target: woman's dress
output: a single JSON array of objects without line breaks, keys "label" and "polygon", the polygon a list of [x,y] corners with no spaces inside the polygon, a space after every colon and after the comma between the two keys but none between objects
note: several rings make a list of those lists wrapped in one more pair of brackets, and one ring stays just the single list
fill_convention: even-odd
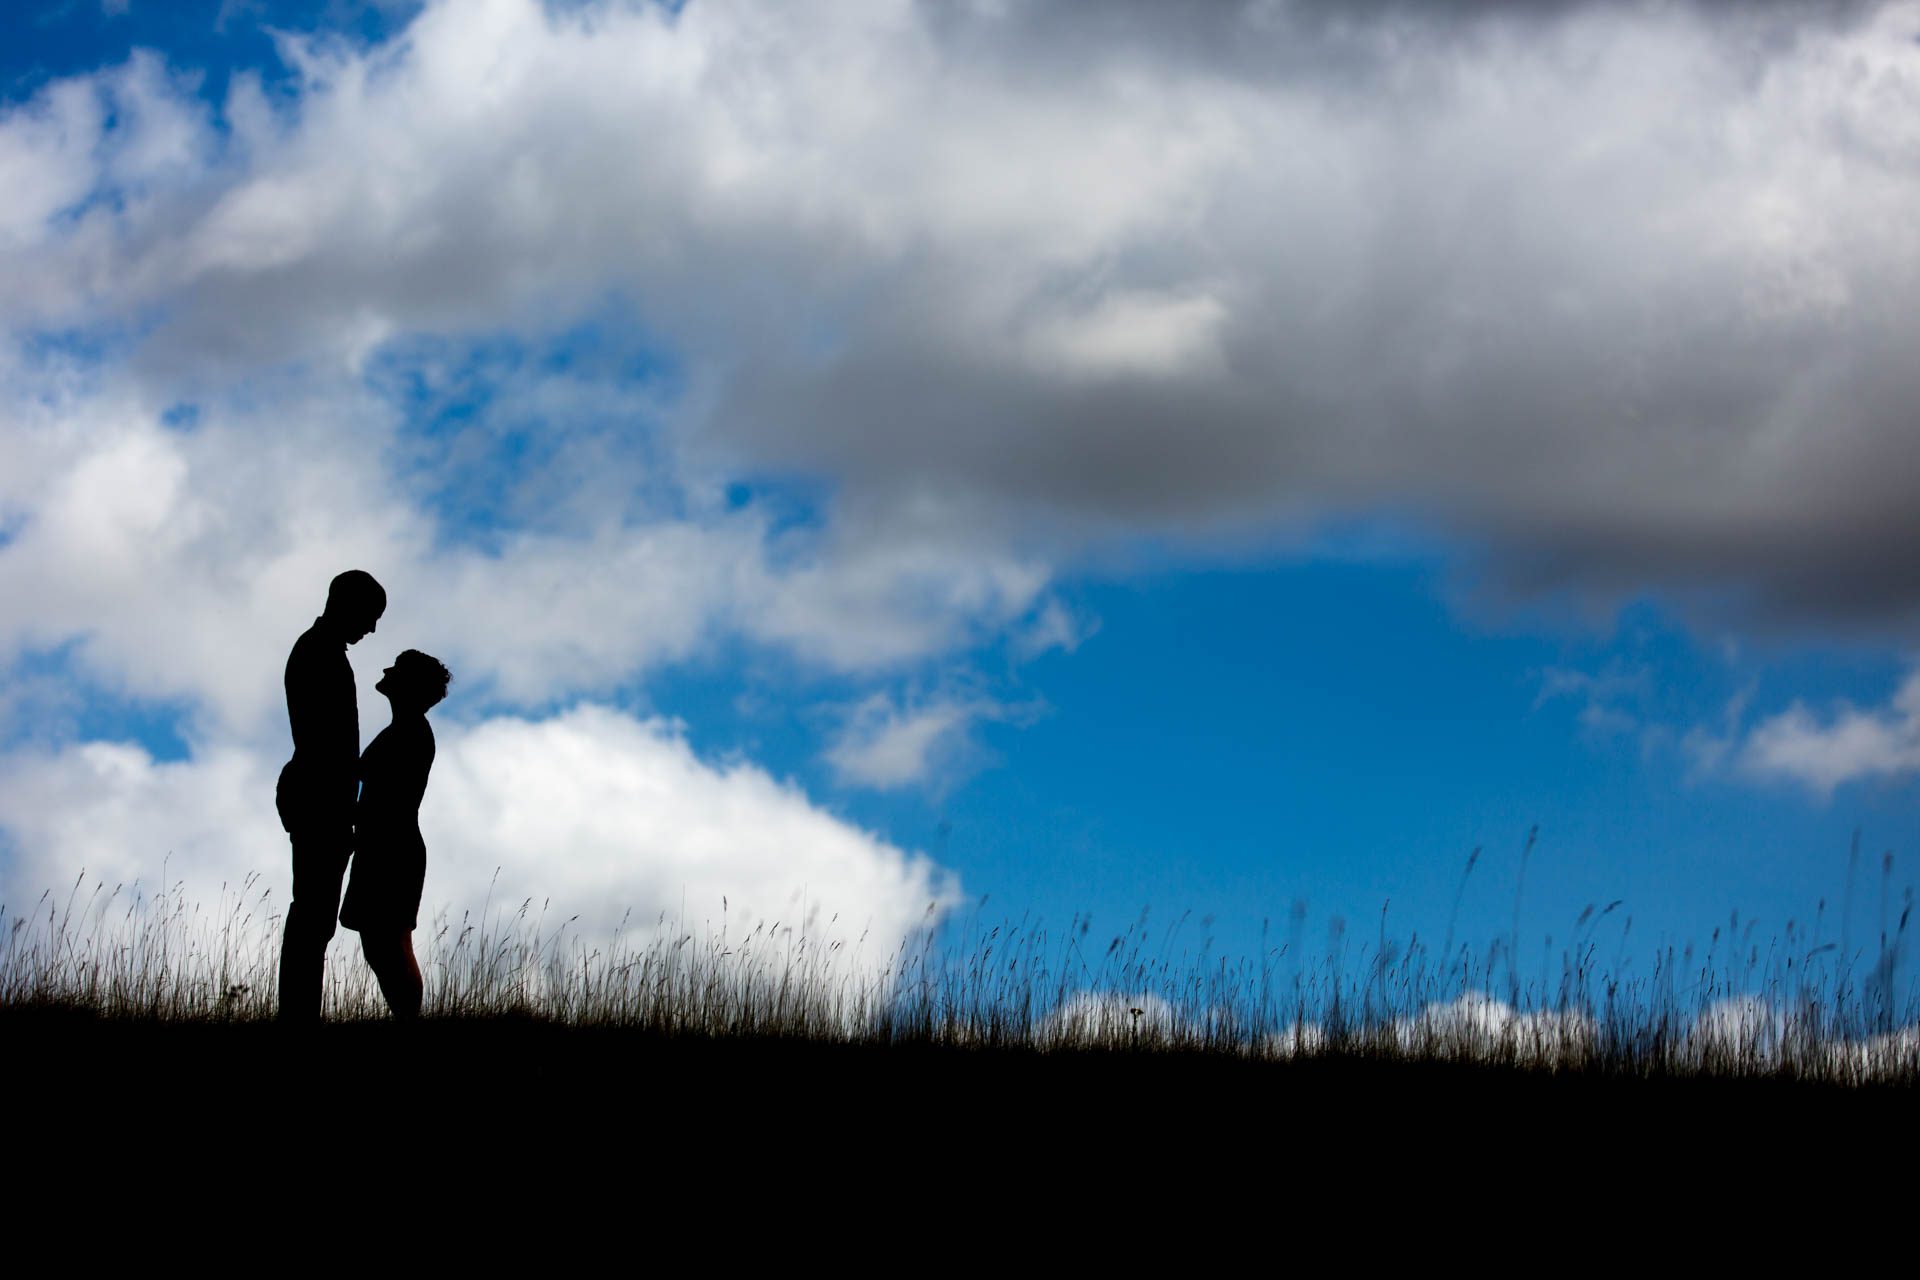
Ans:
[{"label": "woman's dress", "polygon": [[409,932],[415,928],[424,882],[426,852],[418,824],[418,811],[434,756],[434,738],[424,715],[389,724],[361,755],[361,789],[355,810],[355,841],[350,878],[339,917],[341,926],[363,932]]}]

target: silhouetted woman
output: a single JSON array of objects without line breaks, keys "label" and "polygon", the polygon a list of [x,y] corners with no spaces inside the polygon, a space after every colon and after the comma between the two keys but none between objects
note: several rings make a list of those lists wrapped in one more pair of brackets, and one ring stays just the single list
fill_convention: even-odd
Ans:
[{"label": "silhouetted woman", "polygon": [[435,741],[425,713],[444,697],[451,675],[438,660],[413,649],[401,653],[375,686],[391,703],[391,723],[371,741],[360,757],[361,789],[356,809],[351,875],[339,918],[342,926],[360,932],[365,958],[396,1018],[409,1019],[419,1015],[423,984],[411,943],[424,883],[425,847],[418,825],[418,812],[435,754]]}]

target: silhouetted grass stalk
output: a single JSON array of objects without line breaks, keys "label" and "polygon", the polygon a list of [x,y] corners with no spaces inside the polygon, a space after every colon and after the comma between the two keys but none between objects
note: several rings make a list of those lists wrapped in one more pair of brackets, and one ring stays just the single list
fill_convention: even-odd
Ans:
[{"label": "silhouetted grass stalk", "polygon": [[[1864,984],[1854,981],[1858,958],[1788,930],[1762,950],[1735,917],[1700,964],[1667,948],[1647,981],[1596,971],[1594,932],[1621,904],[1587,908],[1575,922],[1557,980],[1521,984],[1515,971],[1518,930],[1478,956],[1447,941],[1436,955],[1415,936],[1403,945],[1388,937],[1384,908],[1377,941],[1349,966],[1339,920],[1319,964],[1301,964],[1298,904],[1289,942],[1250,961],[1213,954],[1211,937],[1176,951],[1184,915],[1153,944],[1145,913],[1118,936],[1097,940],[1083,917],[1059,933],[1030,918],[987,925],[977,911],[941,926],[933,920],[888,955],[803,925],[763,923],[736,933],[723,909],[720,927],[691,930],[662,916],[639,940],[590,941],[528,902],[451,924],[443,915],[419,935],[430,1018],[524,1018],[695,1036],[762,1036],[1037,1049],[1193,1050],[1276,1059],[1338,1053],[1642,1074],[1786,1075],[1847,1082],[1920,1079],[1920,1036],[1912,1005],[1897,1010],[1892,983],[1912,904],[1882,936]],[[68,1009],[113,1018],[251,1022],[272,1017],[281,919],[255,877],[221,894],[212,911],[187,902],[178,887],[147,898],[137,889],[87,884],[83,875],[64,896],[47,893],[24,915],[10,915],[0,963],[0,1006]],[[324,1008],[332,1019],[382,1019],[386,1010],[347,933],[331,949]],[[1275,966],[1291,971],[1291,983],[1274,984]],[[1504,978],[1508,999],[1489,996]]]}]

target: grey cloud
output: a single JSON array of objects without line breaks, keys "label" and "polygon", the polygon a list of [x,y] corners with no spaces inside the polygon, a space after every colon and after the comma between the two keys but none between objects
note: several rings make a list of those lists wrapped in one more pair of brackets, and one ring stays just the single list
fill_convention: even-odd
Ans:
[{"label": "grey cloud", "polygon": [[1851,29],[1882,6],[1875,0],[1112,0],[1095,6],[1013,0],[1002,3],[954,3],[949,0],[921,0],[918,8],[934,37],[958,55],[988,60],[1018,75],[1047,76],[1084,69],[1090,61],[1185,68],[1253,83],[1284,83],[1305,76],[1367,88],[1403,69],[1408,51],[1443,51],[1451,57],[1483,56],[1490,40],[1537,38],[1570,19],[1601,11],[1655,20],[1678,13],[1714,22],[1726,48],[1759,63],[1790,53],[1803,35]]},{"label": "grey cloud", "polygon": [[[1654,589],[1743,619],[1917,630],[1920,362],[1913,361],[1920,304],[1920,6],[1889,5],[1336,5],[771,7],[700,3],[670,22],[656,11],[594,10],[590,24],[500,0],[425,12],[402,55],[335,52],[291,124],[258,124],[170,203],[156,196],[110,228],[36,247],[34,281],[61,270],[68,285],[4,304],[29,321],[164,303],[171,318],[145,348],[150,370],[290,359],[354,361],[397,333],[554,324],[614,290],[690,370],[678,446],[704,465],[824,476],[884,540],[889,509],[1053,540],[1057,554],[1116,537],[1298,526],[1323,515],[1414,517],[1472,547],[1510,589],[1606,596]],[[109,281],[76,311],[74,279]]]},{"label": "grey cloud", "polygon": [[[1915,242],[1898,203],[1916,192],[1916,136],[1877,113],[1920,104],[1920,61],[1899,24],[1872,26],[1861,8],[1811,21],[1805,7],[1633,19],[1566,5],[1566,30],[1525,32],[1500,50],[1400,50],[1411,93],[1388,89],[1344,119],[1309,117],[1343,92],[1308,73],[1238,119],[1247,150],[1281,162],[1211,171],[1205,212],[1185,227],[1157,227],[1060,266],[1020,303],[1071,314],[1082,296],[1135,287],[1220,298],[1218,359],[1172,376],[1116,366],[1106,378],[1070,378],[1022,363],[927,302],[967,294],[941,261],[862,301],[861,338],[826,369],[762,363],[732,383],[717,422],[765,451],[876,487],[959,485],[1102,523],[1178,528],[1344,510],[1412,513],[1478,544],[1510,588],[1622,594],[1669,587],[1694,604],[1768,621],[1826,620],[1910,630],[1920,607],[1920,557],[1911,534],[1920,477],[1914,344]],[[1315,151],[1331,182],[1298,184],[1284,171],[1289,149]],[[1665,78],[1638,84],[1629,64],[1666,48]],[[966,275],[992,277],[984,254]]]}]

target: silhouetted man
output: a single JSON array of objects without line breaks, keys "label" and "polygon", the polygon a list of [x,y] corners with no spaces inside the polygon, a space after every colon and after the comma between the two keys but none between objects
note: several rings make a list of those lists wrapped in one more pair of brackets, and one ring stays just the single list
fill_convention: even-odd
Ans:
[{"label": "silhouetted man", "polygon": [[343,877],[352,848],[352,826],[359,774],[359,737],[355,681],[344,649],[372,632],[387,603],[383,587],[367,572],[351,569],[332,580],[325,611],[295,643],[285,668],[285,690],[295,751],[280,775],[276,798],[279,814],[292,843],[293,887],[284,930],[279,979],[279,1015],[285,1021],[317,1021],[321,1006],[325,950],[335,931]]}]

